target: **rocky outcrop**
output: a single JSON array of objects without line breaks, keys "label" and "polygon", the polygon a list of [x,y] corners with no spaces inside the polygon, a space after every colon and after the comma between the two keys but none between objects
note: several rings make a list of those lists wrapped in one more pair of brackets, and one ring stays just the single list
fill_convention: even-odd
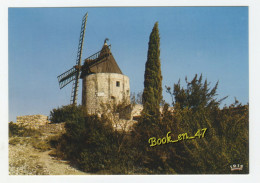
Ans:
[{"label": "rocky outcrop", "polygon": [[46,125],[50,123],[50,121],[48,121],[48,116],[42,115],[27,115],[25,116],[17,116],[17,124],[27,128],[38,129],[39,129],[41,125],[42,126]]}]

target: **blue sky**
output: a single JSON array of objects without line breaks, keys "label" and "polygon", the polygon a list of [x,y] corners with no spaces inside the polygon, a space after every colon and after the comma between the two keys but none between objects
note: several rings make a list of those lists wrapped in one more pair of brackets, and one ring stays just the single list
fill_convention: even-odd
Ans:
[{"label": "blue sky", "polygon": [[[163,90],[165,85],[171,86],[179,80],[184,81],[186,75],[190,81],[196,74],[201,74],[210,81],[212,87],[219,80],[218,92],[220,97],[229,96],[223,103],[228,105],[234,102],[234,96],[245,105],[248,101],[249,86],[248,57],[248,7],[163,7],[131,8],[9,8],[8,18],[9,80],[9,121],[15,121],[18,115],[41,114],[49,115],[52,109],[69,103],[72,87],[72,83],[61,90],[58,85],[57,76],[71,68],[76,61],[78,42],[82,17],[87,12],[89,13],[87,22],[83,53],[83,59],[101,49],[105,38],[109,38],[109,42],[112,46],[112,52],[123,73],[130,78],[130,87],[132,92],[138,92],[143,90],[144,72],[148,46],[149,36],[155,22],[158,21],[161,41],[161,60],[163,80]],[[166,101],[170,102],[170,97],[164,90],[163,94]],[[81,83],[80,86],[78,103],[81,103]]]}]

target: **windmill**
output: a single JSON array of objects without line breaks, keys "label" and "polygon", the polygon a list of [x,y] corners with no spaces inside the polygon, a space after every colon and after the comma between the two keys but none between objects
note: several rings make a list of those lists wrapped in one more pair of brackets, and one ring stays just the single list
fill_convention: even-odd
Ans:
[{"label": "windmill", "polygon": [[58,79],[60,89],[61,89],[73,81],[72,90],[71,95],[70,104],[77,105],[77,97],[78,93],[79,81],[81,69],[81,61],[82,51],[84,40],[86,25],[88,14],[87,12],[83,17],[82,22],[80,35],[78,49],[76,61],[76,65],[74,66],[70,69],[57,77]]},{"label": "windmill", "polygon": [[130,100],[130,93],[129,78],[123,74],[111,52],[111,45],[107,45],[108,38],[106,38],[103,45],[101,50],[92,55],[85,59],[83,64],[81,66],[81,60],[82,52],[85,30],[87,19],[88,14],[86,13],[83,18],[82,21],[80,36],[76,61],[76,65],[67,71],[57,77],[58,79],[60,89],[61,89],[73,81],[70,104],[77,105],[77,98],[79,82],[79,79],[82,79],[82,105],[86,110],[86,112],[90,114],[95,113],[99,111],[100,105],[104,102],[110,102],[112,101],[117,102],[125,98]]}]

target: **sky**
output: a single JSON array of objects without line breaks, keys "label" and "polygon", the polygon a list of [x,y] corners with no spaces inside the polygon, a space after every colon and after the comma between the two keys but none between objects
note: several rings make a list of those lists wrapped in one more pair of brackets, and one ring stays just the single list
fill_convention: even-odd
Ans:
[{"label": "sky", "polygon": [[[9,101],[9,121],[16,121],[16,116],[38,114],[49,115],[52,109],[69,104],[72,87],[72,82],[60,91],[58,83],[57,76],[70,69],[76,62],[77,53],[82,17],[88,12],[85,37],[83,49],[82,60],[102,49],[105,38],[109,38],[108,43],[112,45],[111,51],[123,73],[130,78],[130,91],[137,93],[143,90],[144,73],[148,47],[149,37],[155,22],[159,22],[160,42],[160,55],[163,80],[163,94],[165,101],[171,103],[171,98],[165,91],[165,86],[172,86],[180,79],[183,86],[186,75],[189,81],[197,74],[201,75],[210,82],[212,88],[219,80],[218,98],[228,96],[221,106],[233,104],[235,96],[243,104],[247,104],[249,100],[248,20],[248,7],[145,7],[109,8],[8,8],[8,33]],[[81,104],[81,83],[80,83],[78,103]]]}]

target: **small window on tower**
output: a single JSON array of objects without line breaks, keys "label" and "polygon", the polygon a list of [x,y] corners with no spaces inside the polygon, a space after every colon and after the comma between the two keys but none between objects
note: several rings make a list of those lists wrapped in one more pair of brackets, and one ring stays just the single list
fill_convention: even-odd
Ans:
[{"label": "small window on tower", "polygon": [[116,86],[119,87],[120,87],[120,81],[116,81]]}]

